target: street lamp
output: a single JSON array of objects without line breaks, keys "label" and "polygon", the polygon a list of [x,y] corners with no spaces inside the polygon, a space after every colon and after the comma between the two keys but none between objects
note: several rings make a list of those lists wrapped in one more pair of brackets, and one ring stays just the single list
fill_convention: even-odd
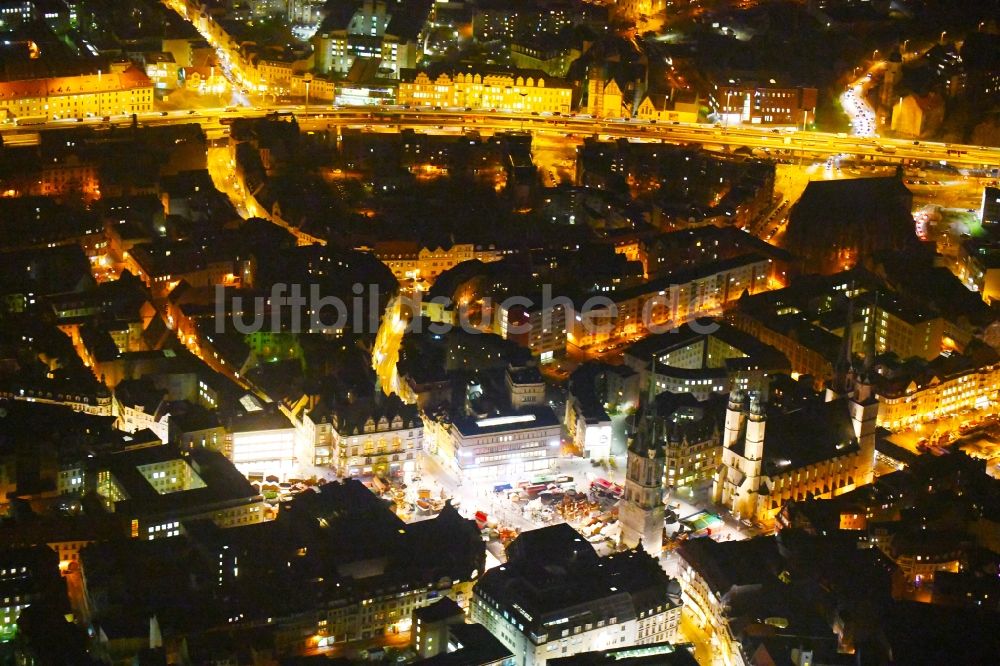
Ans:
[{"label": "street lamp", "polygon": [[945,40],[945,37],[947,33],[947,31],[942,31],[940,37],[940,42],[943,44]]}]

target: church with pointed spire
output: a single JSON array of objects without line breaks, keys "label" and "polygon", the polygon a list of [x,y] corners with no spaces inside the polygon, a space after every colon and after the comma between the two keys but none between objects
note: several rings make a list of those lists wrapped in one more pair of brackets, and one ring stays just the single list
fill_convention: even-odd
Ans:
[{"label": "church with pointed spire", "polygon": [[658,558],[662,551],[665,511],[663,498],[666,463],[666,436],[656,412],[656,405],[651,381],[649,397],[637,428],[629,442],[624,495],[619,507],[619,518],[621,529],[621,543],[628,548],[641,547],[651,555]]}]

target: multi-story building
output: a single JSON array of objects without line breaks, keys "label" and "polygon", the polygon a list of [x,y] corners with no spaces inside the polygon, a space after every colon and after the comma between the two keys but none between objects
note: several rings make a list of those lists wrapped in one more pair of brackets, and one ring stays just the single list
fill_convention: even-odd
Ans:
[{"label": "multi-story building", "polygon": [[477,0],[472,18],[473,37],[480,42],[500,41],[508,44],[515,37],[526,34],[538,38],[556,34],[580,22],[582,14],[577,5],[548,0],[538,3],[521,0]]},{"label": "multi-story building", "polygon": [[540,406],[479,418],[464,415],[454,419],[450,428],[450,452],[439,448],[438,454],[444,464],[465,478],[480,479],[512,479],[536,472],[549,470],[560,456],[561,425],[550,407]]},{"label": "multi-story building", "polygon": [[975,103],[985,105],[1000,99],[1000,57],[1000,35],[986,31],[969,33],[963,42],[961,53],[962,66],[965,71],[965,91]]},{"label": "multi-story building", "polygon": [[863,270],[852,270],[829,276],[804,276],[789,287],[745,298],[727,314],[728,321],[739,330],[778,350],[786,356],[794,373],[811,376],[818,385],[832,376],[834,362],[844,357],[845,347],[877,353],[892,352],[902,359],[934,360],[947,346],[955,347],[964,344],[961,327],[945,319],[930,307],[886,288],[881,280]]},{"label": "multi-story building", "polygon": [[626,338],[669,329],[699,317],[717,315],[746,293],[753,294],[770,289],[773,260],[757,254],[747,254],[672,273],[635,287],[614,293],[587,309],[579,308],[569,322],[568,342],[580,347],[587,347],[617,339]]},{"label": "multi-story building", "polygon": [[545,404],[545,384],[537,367],[531,366],[523,366],[517,367],[508,365],[505,374],[505,384],[510,397],[511,405],[515,410],[525,407],[533,407]]},{"label": "multi-story building", "polygon": [[574,46],[550,44],[546,40],[525,39],[513,42],[510,48],[512,62],[517,69],[538,70],[554,77],[565,77],[571,64],[580,57],[581,53],[579,49]]},{"label": "multi-story building", "polygon": [[984,301],[991,304],[1000,298],[1000,243],[991,236],[986,238],[973,238],[967,239],[960,245],[958,261],[958,276],[969,289],[979,292]]},{"label": "multi-story building", "polygon": [[207,519],[224,528],[254,524],[263,520],[263,498],[221,453],[203,449],[182,453],[176,446],[153,443],[115,453],[67,463],[60,472],[58,488],[61,494],[97,493],[131,538],[149,540],[177,536],[181,531],[181,523],[188,520]]},{"label": "multi-story building", "polygon": [[904,526],[892,523],[874,525],[871,530],[878,535],[877,547],[897,565],[906,582],[912,585],[933,584],[937,572],[958,573],[967,559],[971,540],[961,532],[955,531],[926,530],[908,529]]},{"label": "multi-story building", "polygon": [[690,487],[699,482],[711,479],[717,472],[721,457],[720,430],[714,402],[700,401],[687,393],[660,392],[656,398],[656,418],[660,420],[660,432],[664,442],[665,460],[664,487],[668,490]]},{"label": "multi-story building", "polygon": [[540,666],[556,658],[618,646],[639,646],[670,641],[676,634],[681,612],[678,586],[660,567],[657,560],[641,549],[629,550],[601,558],[584,538],[566,523],[521,533],[507,548],[508,558],[504,566],[491,569],[481,576],[475,586],[471,609],[472,619],[485,627],[512,652],[517,666]]},{"label": "multi-story building", "polygon": [[288,0],[287,11],[288,20],[292,23],[301,25],[312,26],[319,24],[322,20],[324,15],[323,8],[326,3],[325,0]]},{"label": "multi-story building", "polygon": [[153,83],[145,73],[137,67],[113,65],[110,71],[58,77],[44,77],[0,82],[0,114],[9,119],[56,120],[70,118],[99,117],[110,115],[124,115],[151,111],[153,107]]},{"label": "multi-story building", "polygon": [[494,71],[482,69],[463,72],[431,72],[408,70],[401,73],[397,100],[399,104],[423,107],[453,107],[523,113],[570,113],[572,101],[572,85],[562,80],[550,77],[542,71],[534,70]]},{"label": "multi-story building", "polygon": [[350,3],[345,3],[329,12],[312,39],[317,70],[324,74],[331,72],[348,73],[356,58],[376,58],[380,60],[380,67],[394,78],[399,78],[401,70],[415,67],[422,53],[420,38],[431,9],[431,3],[395,3],[391,7],[384,0],[365,0],[360,6]]},{"label": "multi-story building", "polygon": [[[192,523],[175,539],[129,540],[96,544],[83,551],[83,567],[87,598],[95,599],[94,611],[107,623],[132,617],[140,603],[160,620],[164,635],[194,637],[218,631],[246,630],[253,633],[267,630],[275,654],[282,658],[352,642],[398,638],[410,631],[415,610],[446,597],[465,609],[469,606],[473,584],[485,569],[485,546],[474,521],[465,519],[448,503],[436,518],[405,524],[386,503],[357,480],[323,484],[313,492],[300,493],[284,505],[277,519],[234,529],[220,529],[203,521]],[[209,585],[220,602],[199,616],[197,626],[171,612]],[[154,578],[161,592],[150,599],[143,589]],[[204,664],[208,659],[203,651],[191,660]]]},{"label": "multi-story building", "polygon": [[59,574],[57,553],[43,544],[30,547],[11,548],[0,551],[0,642],[9,642],[17,635],[18,621],[22,611],[32,605],[53,605],[57,609],[64,608],[68,613],[68,605],[65,585]]},{"label": "multi-story building", "polygon": [[815,120],[818,93],[815,88],[791,85],[767,75],[746,75],[734,72],[716,74],[708,92],[708,104],[723,124],[738,124],[742,123],[787,125],[801,127]]},{"label": "multi-story building", "polygon": [[983,224],[991,227],[995,227],[1000,224],[1000,187],[985,187],[983,193],[980,212],[980,217]]},{"label": "multi-story building", "polygon": [[994,409],[1000,394],[1000,359],[991,349],[979,344],[975,352],[940,357],[928,363],[912,364],[880,374],[875,388],[879,399],[878,425],[893,430],[908,428],[921,423],[950,416],[965,410],[980,409]]},{"label": "multi-story building", "polygon": [[929,310],[902,301],[898,296],[879,290],[864,295],[861,299],[862,303],[857,306],[864,320],[861,330],[863,344],[868,345],[868,335],[874,336],[873,346],[878,353],[891,351],[901,358],[918,357],[927,360],[933,360],[941,353],[945,327],[945,320]]},{"label": "multi-story building", "polygon": [[[722,542],[706,537],[685,540],[679,547],[679,579],[683,592],[684,606],[716,647],[720,663],[730,666],[742,666],[755,663],[749,648],[744,646],[743,639],[769,631],[780,631],[798,646],[800,638],[805,646],[821,645],[835,656],[837,652],[836,635],[821,612],[823,600],[811,590],[827,588],[815,583],[813,576],[790,580],[782,572],[788,564],[781,554],[776,537],[760,537],[740,541]],[[802,660],[788,662],[803,665],[812,662],[812,650],[804,649]],[[823,544],[816,544],[826,561],[832,560],[826,549],[820,549]],[[816,559],[806,556],[807,566],[815,566]],[[830,549],[842,558],[845,549]],[[850,545],[857,551],[856,541]],[[841,569],[846,565],[838,562]]]},{"label": "multi-story building", "polygon": [[670,332],[650,336],[628,347],[624,354],[625,364],[640,375],[639,384],[647,387],[652,377],[656,392],[690,393],[698,400],[706,400],[714,395],[727,394],[732,390],[743,390],[761,388],[766,384],[766,376],[792,370],[788,360],[782,353],[723,321],[701,322],[701,326],[683,325]]},{"label": "multi-story building", "polygon": [[571,392],[566,399],[566,416],[564,420],[568,439],[572,441],[576,450],[589,459],[597,461],[607,460],[610,456],[612,440],[612,421],[603,405],[597,399],[586,399],[592,396],[579,396]]},{"label": "multi-story building", "polygon": [[180,69],[172,53],[166,52],[156,52],[144,54],[145,72],[157,91],[172,91],[180,85]]},{"label": "multi-story building", "polygon": [[210,287],[215,285],[236,286],[252,281],[253,269],[253,260],[249,258],[237,259],[230,255],[214,256],[203,248],[192,243],[174,242],[136,245],[124,255],[125,264],[130,271],[145,282],[155,296],[164,296],[183,280],[193,287]]},{"label": "multi-story building", "polygon": [[78,385],[54,387],[39,383],[11,383],[0,389],[0,399],[6,399],[68,407],[74,411],[99,416],[114,416],[113,397],[104,385],[94,380],[91,386]]},{"label": "multi-story building", "polygon": [[404,241],[385,241],[376,243],[372,250],[373,254],[388,267],[398,281],[413,280],[424,282],[428,287],[442,273],[465,261],[476,260],[487,262],[499,260],[504,254],[492,245],[482,246],[465,243],[457,243],[447,247],[425,247],[416,242]]},{"label": "multi-story building", "polygon": [[567,329],[568,301],[555,299],[550,303],[512,298],[500,302],[496,307],[493,320],[494,331],[506,340],[511,340],[531,350],[532,355],[538,358],[541,363],[550,363],[565,355],[568,336]]},{"label": "multi-story building", "polygon": [[445,597],[435,603],[416,609],[413,614],[412,645],[417,653],[419,663],[450,663],[468,666],[515,666],[512,653],[480,624],[466,623],[465,611],[449,598]]},{"label": "multi-story building", "polygon": [[256,412],[241,416],[230,425],[230,459],[239,471],[245,475],[261,478],[272,475],[285,479],[295,470],[296,460],[301,458],[305,464],[311,464],[312,460],[308,455],[300,456],[296,446],[296,430],[283,414],[269,412]]},{"label": "multi-story building", "polygon": [[304,416],[299,429],[299,436],[312,439],[310,447],[314,452],[313,464],[330,466],[342,477],[392,477],[415,471],[417,460],[423,449],[423,422],[415,405],[408,405],[393,394],[383,399],[375,400],[359,400],[352,404],[330,406],[322,402]]},{"label": "multi-story building", "polygon": [[4,0],[0,5],[0,15],[4,23],[15,23],[19,21],[29,21],[35,18],[35,4],[29,0]]}]

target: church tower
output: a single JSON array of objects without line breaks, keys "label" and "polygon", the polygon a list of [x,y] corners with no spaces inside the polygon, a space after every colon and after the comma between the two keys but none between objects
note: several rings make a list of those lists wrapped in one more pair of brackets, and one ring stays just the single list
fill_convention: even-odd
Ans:
[{"label": "church tower", "polygon": [[587,87],[587,113],[595,117],[601,117],[604,105],[604,89],[605,85],[602,67],[593,64],[588,68]]},{"label": "church tower", "polygon": [[736,514],[753,519],[756,515],[762,480],[762,470],[766,423],[766,406],[762,394],[752,391],[749,396],[749,409],[743,396],[734,391],[727,409],[725,438],[722,450],[722,463],[718,470],[713,489],[714,502],[728,507]]},{"label": "church tower", "polygon": [[882,107],[891,110],[896,101],[895,96],[902,78],[903,65],[900,51],[896,50],[891,53],[886,62],[884,70],[884,76],[881,89],[880,102]]},{"label": "church tower", "polygon": [[874,477],[875,457],[875,435],[879,403],[870,379],[870,369],[866,368],[855,384],[855,392],[848,402],[851,420],[860,449],[858,465],[855,470],[855,486],[871,483]]},{"label": "church tower", "polygon": [[745,414],[743,410],[744,398],[743,393],[738,389],[734,389],[730,394],[726,412],[722,445],[725,449],[734,445],[739,439],[745,423]]},{"label": "church tower", "polygon": [[658,559],[661,555],[665,513],[663,501],[663,489],[666,461],[665,438],[663,430],[659,426],[655,404],[655,395],[652,389],[654,379],[651,378],[650,396],[640,425],[629,444],[627,455],[627,465],[624,496],[619,508],[619,517],[621,528],[621,543],[628,548],[636,548],[640,543],[649,554]]}]

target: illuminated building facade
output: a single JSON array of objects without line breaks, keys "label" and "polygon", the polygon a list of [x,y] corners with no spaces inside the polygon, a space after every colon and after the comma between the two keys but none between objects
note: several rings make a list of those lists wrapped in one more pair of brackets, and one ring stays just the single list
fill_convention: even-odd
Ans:
[{"label": "illuminated building facade", "polygon": [[81,494],[92,491],[101,497],[108,509],[119,519],[131,538],[149,540],[178,536],[181,531],[180,523],[187,520],[209,519],[219,527],[226,528],[253,524],[263,521],[263,499],[227,459],[219,453],[203,449],[182,454],[176,446],[160,444],[155,439],[149,444],[68,465],[59,473],[60,494]]},{"label": "illuminated building facade", "polygon": [[875,450],[875,436],[878,402],[870,385],[859,382],[853,396],[799,407],[787,413],[769,414],[760,393],[750,391],[748,401],[740,391],[731,394],[726,412],[722,443],[722,459],[713,488],[714,501],[727,507],[735,514],[763,525],[771,525],[783,505],[790,500],[800,500],[809,495],[822,498],[839,495],[872,481]]},{"label": "illuminated building facade", "polygon": [[958,276],[969,289],[979,292],[985,302],[991,304],[1000,299],[1000,243],[990,236],[983,238],[968,238],[960,245],[958,260]]},{"label": "illuminated building facade", "polygon": [[512,479],[527,474],[550,470],[560,456],[561,425],[549,407],[536,407],[483,418],[464,416],[455,419],[451,425],[451,449],[455,460],[445,462],[465,478],[480,479]]},{"label": "illuminated building facade", "polygon": [[[671,641],[676,634],[681,612],[679,589],[660,567],[657,560],[641,549],[629,550],[601,558],[580,534],[566,523],[523,533],[508,546],[508,560],[504,566],[490,569],[477,581],[471,606],[471,619],[484,626],[512,652],[516,666],[540,666],[554,659],[615,647],[643,645]],[[545,587],[536,584],[543,578]]]},{"label": "illuminated building facade", "polygon": [[601,404],[586,405],[572,393],[567,397],[565,423],[567,431],[567,436],[573,443],[576,449],[586,457],[592,460],[606,460],[610,457],[612,438],[612,423],[610,417]]},{"label": "illuminated building facade", "polygon": [[544,303],[524,305],[518,298],[499,303],[493,321],[494,331],[506,340],[511,340],[527,348],[543,363],[550,363],[565,355],[568,337],[567,330],[567,310],[569,303],[553,299],[552,303]]},{"label": "illuminated building facade", "polygon": [[627,289],[610,295],[612,302],[605,306],[593,308],[589,313],[577,312],[569,323],[568,342],[580,347],[586,347],[616,339],[656,332],[654,327],[661,327],[665,330],[696,318],[720,313],[723,307],[738,300],[746,292],[754,294],[771,288],[770,278],[773,268],[773,260],[754,254],[741,256],[670,274],[631,289]]},{"label": "illuminated building facade", "polygon": [[261,414],[247,415],[232,428],[230,459],[237,469],[246,476],[253,475],[263,477],[274,475],[283,479],[288,477],[294,469],[296,460],[296,441],[295,430],[289,421],[281,415]]},{"label": "illuminated building facade", "polygon": [[420,280],[428,286],[442,273],[465,261],[476,260],[487,262],[499,260],[503,256],[503,252],[491,246],[485,247],[459,243],[446,247],[438,247],[432,248],[424,247],[415,242],[403,241],[388,241],[375,244],[373,254],[384,263],[399,281],[410,280]]},{"label": "illuminated building facade", "polygon": [[180,80],[180,69],[174,58],[173,54],[168,52],[158,52],[145,55],[145,72],[156,89],[169,91],[178,87]]},{"label": "illuminated building facade", "polygon": [[398,77],[402,69],[415,67],[422,52],[420,36],[431,7],[423,3],[397,4],[390,12],[384,0],[366,0],[354,11],[330,11],[312,38],[316,69],[323,74],[331,72],[347,73],[357,58],[372,58],[380,60],[380,67],[393,77]]},{"label": "illuminated building facade", "polygon": [[760,80],[744,80],[736,76],[721,74],[712,85],[708,97],[709,106],[724,124],[776,124],[802,127],[815,119],[818,93],[816,88],[785,85],[772,78]]},{"label": "illuminated building facade", "polygon": [[694,123],[698,122],[700,106],[697,100],[690,102],[672,101],[668,95],[647,94],[636,109],[635,117],[645,120],[653,120],[659,122],[673,122]]},{"label": "illuminated building facade", "polygon": [[523,70],[512,72],[471,72],[449,74],[443,72],[435,76],[430,76],[425,72],[404,71],[401,75],[397,103],[404,105],[432,107],[452,107],[524,113],[570,113],[572,101],[572,86],[564,81],[549,77],[542,71]]},{"label": "illuminated building facade", "polygon": [[880,353],[891,351],[901,358],[917,357],[931,361],[941,353],[945,327],[944,319],[925,309],[905,304],[897,297],[882,291],[866,294],[863,298],[865,302],[860,308],[864,321],[862,328],[862,342],[867,345],[867,335],[875,335],[873,348]]},{"label": "illuminated building facade", "polygon": [[113,66],[111,71],[73,76],[40,78],[0,82],[0,115],[10,118],[49,120],[143,113],[153,110],[153,83],[144,72],[132,65],[125,68]]},{"label": "illuminated building facade", "polygon": [[4,592],[0,599],[0,643],[5,643],[14,639],[18,631],[17,624],[22,611],[32,605],[52,604],[55,609],[67,605],[66,600],[65,584],[59,576],[58,560],[55,552],[45,545],[41,544],[30,547],[4,549],[0,554],[0,591]]},{"label": "illuminated building facade", "polygon": [[586,110],[589,115],[600,118],[619,118],[624,116],[623,95],[622,90],[614,79],[605,80],[601,68],[591,67],[588,72],[588,93]]},{"label": "illuminated building facade", "polygon": [[532,40],[522,40],[511,44],[511,59],[515,67],[521,69],[540,70],[551,76],[558,77],[564,77],[568,72],[570,66],[581,54],[578,48],[570,46],[549,46],[540,41]]},{"label": "illuminated building facade", "polygon": [[313,460],[315,465],[330,465],[340,477],[375,476],[393,477],[402,473],[415,471],[417,460],[423,448],[424,434],[422,421],[415,406],[405,404],[393,394],[380,402],[362,401],[356,404],[330,407],[321,405],[304,416],[300,434],[312,440]]},{"label": "illuminated building facade", "polygon": [[986,363],[955,363],[955,358],[943,358],[927,365],[923,372],[909,379],[887,381],[877,389],[879,401],[878,425],[893,430],[903,429],[925,422],[956,414],[964,410],[987,409],[994,405],[1000,397],[1000,363],[995,358]]},{"label": "illuminated building facade", "polygon": [[703,322],[703,327],[681,326],[670,332],[649,336],[627,348],[624,355],[625,364],[640,375],[640,383],[647,386],[652,377],[658,394],[667,391],[678,394],[690,393],[698,400],[706,400],[712,396],[736,390],[760,388],[768,375],[788,372],[792,369],[786,357],[772,347],[722,321]]}]

